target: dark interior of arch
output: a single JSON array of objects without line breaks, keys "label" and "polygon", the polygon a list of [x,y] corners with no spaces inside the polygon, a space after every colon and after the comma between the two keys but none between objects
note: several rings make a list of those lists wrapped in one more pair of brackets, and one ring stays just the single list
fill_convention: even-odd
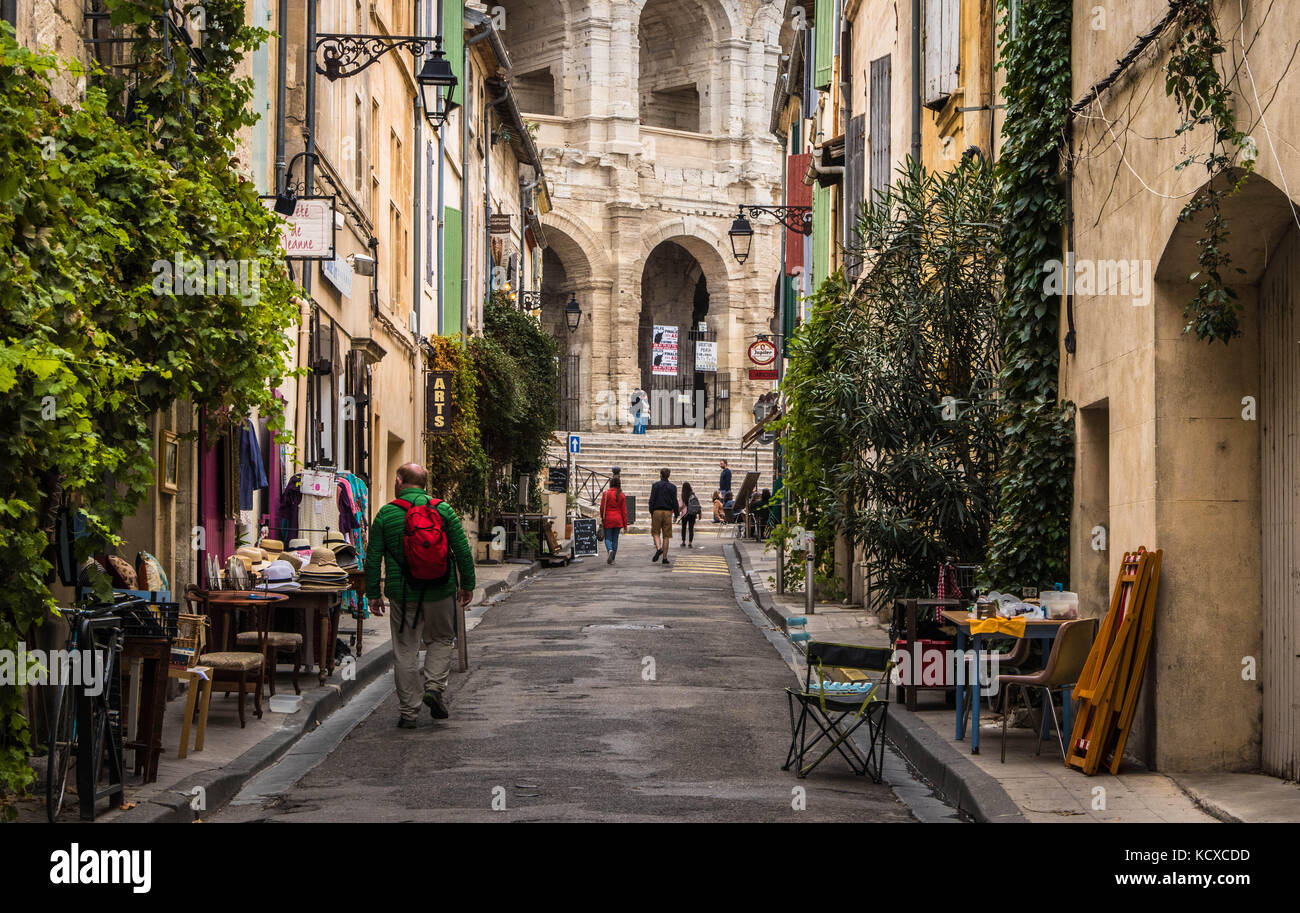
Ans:
[{"label": "dark interior of arch", "polygon": [[[685,248],[671,240],[658,245],[648,258],[642,276],[641,304],[636,341],[642,388],[648,391],[658,388],[694,389],[698,386],[694,368],[694,352],[689,333],[697,324],[706,320],[709,308],[709,296],[707,283],[699,263]],[[676,376],[653,374],[654,347],[654,329],[656,325],[678,327],[678,366]]]}]

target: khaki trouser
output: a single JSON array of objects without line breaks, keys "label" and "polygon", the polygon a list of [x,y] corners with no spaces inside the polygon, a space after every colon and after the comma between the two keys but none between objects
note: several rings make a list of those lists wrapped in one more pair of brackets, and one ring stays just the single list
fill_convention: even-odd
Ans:
[{"label": "khaki trouser", "polygon": [[[449,678],[455,633],[456,594],[442,600],[424,600],[420,621],[413,626],[418,604],[415,600],[403,604],[389,603],[389,614],[394,660],[395,683],[401,716],[410,719],[417,718],[425,691],[445,692]],[[424,667],[419,669],[418,654],[421,648],[425,649]],[[402,617],[406,623],[399,627]]]}]

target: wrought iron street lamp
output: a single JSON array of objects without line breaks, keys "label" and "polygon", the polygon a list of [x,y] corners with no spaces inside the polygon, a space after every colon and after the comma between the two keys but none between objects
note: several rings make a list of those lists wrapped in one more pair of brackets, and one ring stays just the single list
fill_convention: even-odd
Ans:
[{"label": "wrought iron street lamp", "polygon": [[812,208],[807,206],[769,206],[740,204],[737,217],[728,233],[730,238],[734,257],[738,263],[744,263],[749,256],[754,232],[752,226],[746,216],[746,210],[751,215],[765,213],[773,215],[787,228],[805,235],[812,235]]},{"label": "wrought iron street lamp", "polygon": [[579,304],[576,298],[576,294],[571,293],[571,297],[565,306],[565,314],[566,324],[570,333],[576,331],[582,316],[582,312]]},{"label": "wrought iron street lamp", "polygon": [[425,59],[416,77],[426,118],[435,129],[443,125],[454,104],[449,101],[458,81],[443,51],[441,37],[354,35],[323,33],[316,36],[315,50],[319,51],[323,62],[316,62],[316,71],[331,81],[356,75],[373,64],[390,51],[401,47]]},{"label": "wrought iron street lamp", "polygon": [[276,195],[274,207],[275,212],[286,217],[292,216],[296,210],[297,200],[296,188],[292,181],[292,168],[299,158],[306,156],[314,160],[319,159],[315,153],[303,151],[296,154],[290,161],[285,171],[284,185]]}]

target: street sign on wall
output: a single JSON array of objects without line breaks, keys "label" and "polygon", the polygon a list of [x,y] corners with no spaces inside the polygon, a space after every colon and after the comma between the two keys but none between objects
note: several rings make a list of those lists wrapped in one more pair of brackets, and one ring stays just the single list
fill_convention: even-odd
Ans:
[{"label": "street sign on wall", "polygon": [[776,358],[776,347],[771,341],[759,339],[750,345],[748,354],[751,362],[761,368],[772,364]]},{"label": "street sign on wall", "polygon": [[[287,223],[282,232],[281,243],[286,258],[310,260],[335,260],[335,233],[336,229],[335,196],[313,196],[297,198],[294,214],[285,218]],[[262,196],[262,203],[269,208],[273,208],[276,198],[272,196]]]},{"label": "street sign on wall", "polygon": [[450,432],[454,415],[453,386],[453,372],[439,371],[426,374],[426,432],[432,434],[446,434]]}]

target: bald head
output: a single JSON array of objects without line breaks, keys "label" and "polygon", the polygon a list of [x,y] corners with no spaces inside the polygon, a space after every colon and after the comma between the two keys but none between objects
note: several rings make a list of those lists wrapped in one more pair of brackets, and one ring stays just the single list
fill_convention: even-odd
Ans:
[{"label": "bald head", "polygon": [[397,471],[397,479],[402,486],[426,488],[428,479],[428,471],[418,463],[411,462],[401,466]]}]

